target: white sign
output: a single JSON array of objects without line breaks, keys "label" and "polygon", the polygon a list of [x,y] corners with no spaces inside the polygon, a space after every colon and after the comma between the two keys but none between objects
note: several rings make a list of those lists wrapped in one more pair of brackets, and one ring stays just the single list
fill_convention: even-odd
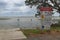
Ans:
[{"label": "white sign", "polygon": [[44,29],[50,28],[50,26],[52,23],[52,12],[46,11],[44,11],[40,14],[43,15],[44,15],[44,19],[42,21],[41,19],[42,25],[43,27],[44,25]]}]

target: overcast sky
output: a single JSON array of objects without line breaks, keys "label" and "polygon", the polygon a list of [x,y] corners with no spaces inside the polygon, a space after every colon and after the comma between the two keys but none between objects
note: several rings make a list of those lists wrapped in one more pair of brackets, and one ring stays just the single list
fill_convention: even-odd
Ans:
[{"label": "overcast sky", "polygon": [[[32,15],[36,14],[36,8],[35,7],[31,8],[28,6],[26,6],[24,2],[26,0],[0,0],[0,16],[34,16]],[[53,15],[58,16],[60,14],[57,13],[56,15],[56,13]]]}]

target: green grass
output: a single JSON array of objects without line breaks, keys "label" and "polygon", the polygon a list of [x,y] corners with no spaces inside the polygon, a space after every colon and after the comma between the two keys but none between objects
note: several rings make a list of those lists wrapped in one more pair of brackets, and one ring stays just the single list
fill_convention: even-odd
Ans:
[{"label": "green grass", "polygon": [[35,29],[23,29],[22,32],[27,36],[29,36],[35,34],[35,35],[38,34],[45,34],[43,33],[47,32],[47,30],[43,30]]},{"label": "green grass", "polygon": [[22,30],[25,35],[28,36],[31,34],[40,34],[41,33],[40,30],[34,29],[25,29],[23,30]]}]

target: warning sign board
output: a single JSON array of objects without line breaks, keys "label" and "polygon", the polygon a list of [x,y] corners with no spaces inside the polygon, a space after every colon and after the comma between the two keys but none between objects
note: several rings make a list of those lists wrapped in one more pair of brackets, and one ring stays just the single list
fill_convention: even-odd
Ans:
[{"label": "warning sign board", "polygon": [[52,11],[52,7],[40,7],[40,11]]}]

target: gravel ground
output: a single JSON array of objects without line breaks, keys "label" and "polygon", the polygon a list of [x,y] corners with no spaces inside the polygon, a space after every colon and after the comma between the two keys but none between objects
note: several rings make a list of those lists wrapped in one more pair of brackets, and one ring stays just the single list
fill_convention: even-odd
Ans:
[{"label": "gravel ground", "polygon": [[60,40],[60,33],[56,33],[58,34],[46,34],[35,36],[31,36],[26,39],[23,40]]}]

